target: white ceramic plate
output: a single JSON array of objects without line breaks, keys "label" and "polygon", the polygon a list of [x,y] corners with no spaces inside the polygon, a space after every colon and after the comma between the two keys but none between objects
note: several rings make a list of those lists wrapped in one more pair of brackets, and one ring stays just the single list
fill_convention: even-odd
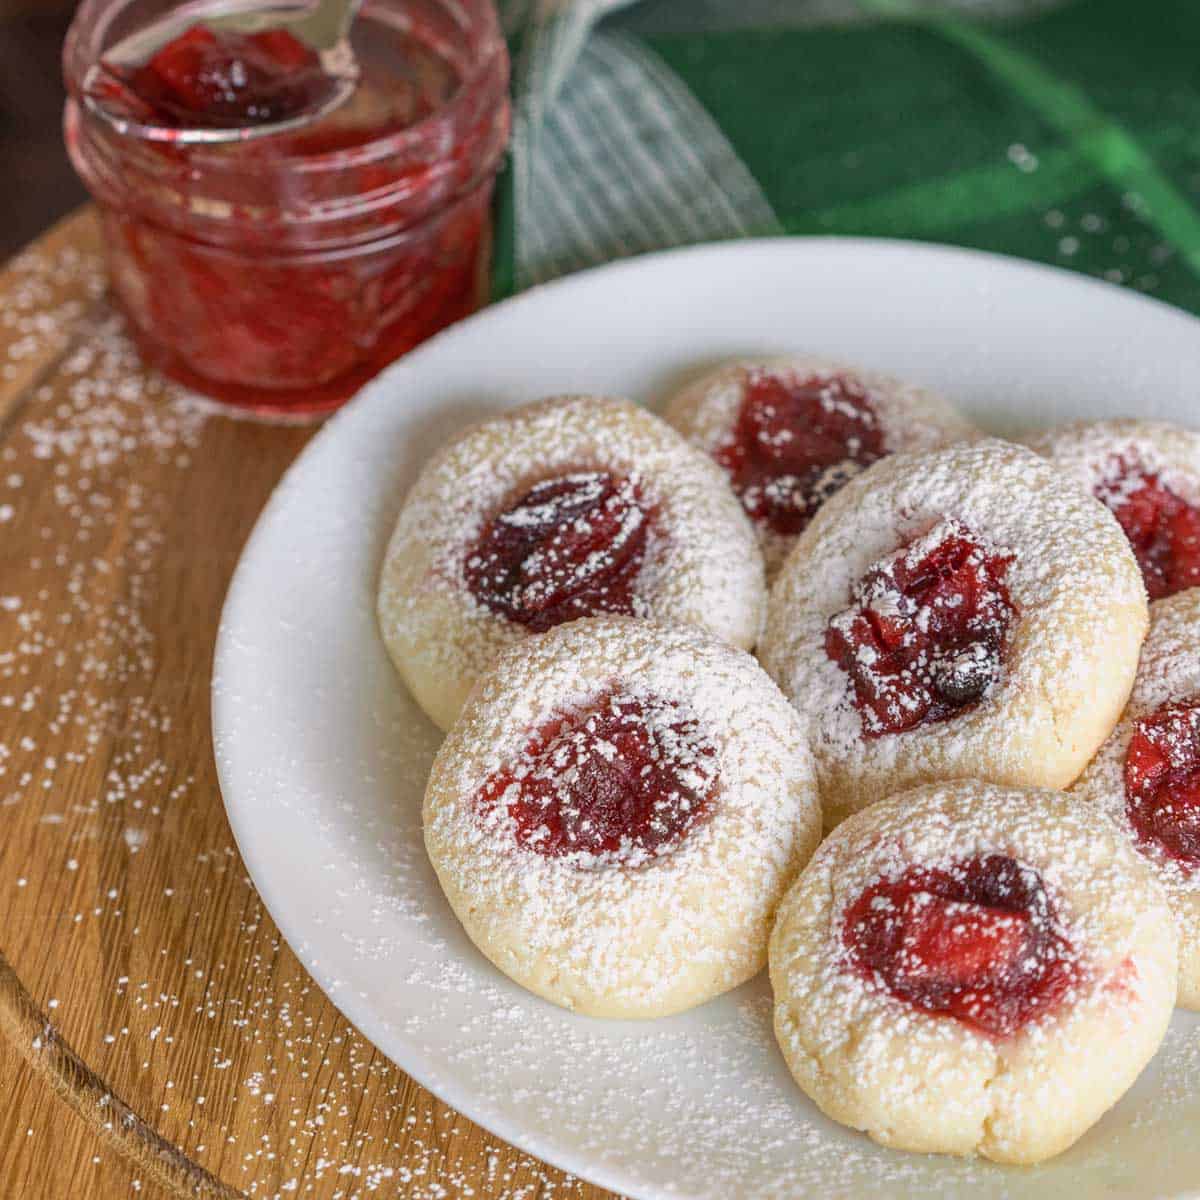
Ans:
[{"label": "white ceramic plate", "polygon": [[635,1197],[1063,1197],[1177,1197],[1200,1192],[1200,1019],[1178,1013],[1162,1052],[1123,1101],[1069,1152],[1041,1168],[1023,1170],[887,1151],[823,1118],[791,1083],[771,1038],[769,993],[763,977],[689,1014],[652,1023],[605,1022],[567,1014],[509,984],[468,942],[444,901],[422,849],[419,804],[438,737],[394,676],[377,632],[373,608],[380,557],[404,493],[427,456],[451,431],[489,411],[562,390],[626,394],[651,403],[690,372],[731,355],[804,351],[839,357],[940,389],[998,433],[1076,417],[1138,414],[1193,423],[1200,382],[1200,322],[1150,300],[1058,270],[970,252],[890,242],[809,239],[747,242],[673,252],[606,267],[536,290],[465,321],[391,368],[322,431],[280,484],[253,533],[230,590],[217,645],[213,715],[221,786],[241,853],[273,917],[310,972],[349,1019],[390,1058],[449,1103],[512,1143],[572,1172]]}]

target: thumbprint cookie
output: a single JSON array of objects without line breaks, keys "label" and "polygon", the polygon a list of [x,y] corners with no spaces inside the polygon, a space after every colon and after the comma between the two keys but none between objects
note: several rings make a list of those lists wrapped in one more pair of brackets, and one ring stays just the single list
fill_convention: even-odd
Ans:
[{"label": "thumbprint cookie", "polygon": [[855,479],[823,506],[798,543],[773,588],[760,655],[768,671],[810,723],[827,821],[832,822],[904,787],[943,779],[972,777],[1017,786],[1065,787],[1072,783],[1114,726],[1129,695],[1148,618],[1146,596],[1134,556],[1113,515],[1044,459],[1021,447],[989,438],[917,454],[892,456]]},{"label": "thumbprint cookie", "polygon": [[386,553],[377,605],[382,635],[395,665],[421,707],[443,730],[450,726],[474,683],[506,646],[578,617],[613,614],[698,626],[735,645],[749,650],[760,632],[765,602],[764,569],[752,527],[715,465],[660,419],[626,400],[573,395],[543,401],[499,415],[461,433],[431,459],[408,494]]},{"label": "thumbprint cookie", "polygon": [[475,689],[436,757],[423,806],[426,847],[444,892],[470,938],[497,967],[520,985],[558,1005],[597,1017],[653,1017],[688,1009],[743,982],[762,969],[775,906],[819,841],[821,821],[812,762],[797,714],[750,655],[695,628],[660,625],[623,617],[596,617],[565,624],[507,649]]},{"label": "thumbprint cookie", "polygon": [[824,842],[782,903],[769,949],[777,1039],[796,1082],[828,1116],[892,1148],[984,1157],[1007,1163],[1036,1163],[1065,1150],[1123,1095],[1155,1052],[1167,1030],[1176,989],[1176,933],[1165,895],[1149,869],[1116,828],[1070,796],[1046,790],[1018,790],[969,780],[925,786],[894,796],[848,819]]},{"label": "thumbprint cookie", "polygon": [[1072,790],[1083,800],[1100,804],[1155,872],[1166,891],[1180,931],[1179,1005],[1200,1010],[1200,589],[1190,589],[1151,605],[1151,622],[1130,701],[1121,722]]}]

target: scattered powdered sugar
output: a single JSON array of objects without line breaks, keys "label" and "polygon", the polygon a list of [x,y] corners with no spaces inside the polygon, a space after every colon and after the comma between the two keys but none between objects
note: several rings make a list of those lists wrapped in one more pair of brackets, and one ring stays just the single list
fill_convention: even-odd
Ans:
[{"label": "scattered powdered sugar", "polygon": [[[474,1196],[515,1200],[576,1196],[579,1182],[518,1153],[481,1163],[467,1122],[420,1092],[362,1036],[346,1028],[276,935],[226,833],[215,845],[192,845],[180,877],[161,879],[162,845],[196,835],[188,806],[219,804],[215,791],[199,788],[175,750],[176,730],[196,716],[177,702],[197,695],[164,674],[165,653],[152,620],[170,553],[165,517],[181,497],[215,408],[143,372],[121,321],[103,302],[104,270],[98,257],[70,249],[27,252],[9,265],[0,305],[0,375],[21,397],[0,419],[0,522],[10,569],[0,584],[0,813],[34,831],[36,859],[18,859],[0,849],[0,879],[10,923],[46,930],[50,965],[41,976],[59,995],[45,1002],[57,1026],[102,1078],[139,1077],[138,1095],[159,1097],[138,1113],[191,1156],[252,1197],[403,1195],[418,1200]],[[237,926],[236,961],[203,958],[204,945],[182,958],[149,939],[148,909],[156,927],[194,924],[219,903]],[[79,1177],[80,1194],[119,1185],[126,1167],[109,1149],[90,1160],[98,1175]],[[80,1018],[79,991],[104,995],[98,1017]],[[69,1116],[57,1110],[53,1121],[28,1136],[58,1139]],[[95,964],[95,977],[63,977],[59,961]],[[303,1080],[302,1090],[284,1093],[282,1077]],[[151,1184],[135,1177],[126,1186],[136,1195]]]},{"label": "scattered powdered sugar", "polygon": [[[165,545],[160,518],[169,496],[148,491],[135,477],[138,464],[148,459],[185,470],[204,423],[181,392],[145,381],[119,319],[95,301],[104,284],[99,262],[68,248],[53,257],[31,251],[14,261],[0,313],[0,329],[22,335],[8,347],[10,364],[63,356],[55,365],[56,382],[35,385],[25,405],[12,414],[0,460],[0,491],[14,529],[5,536],[22,540],[30,552],[20,571],[24,593],[0,599],[0,707],[31,715],[25,726],[38,732],[0,750],[0,804],[47,806],[63,797],[56,776],[73,774],[97,752],[107,757],[105,790],[69,807],[42,812],[42,825],[62,825],[67,816],[98,815],[106,804],[157,815],[188,786],[151,749],[171,726],[171,713],[151,696],[157,661],[145,614]],[[70,284],[80,296],[55,308],[46,306]],[[115,750],[106,743],[114,725],[125,731]],[[18,471],[12,465],[26,458],[38,465]],[[63,532],[56,541],[51,518]]]}]

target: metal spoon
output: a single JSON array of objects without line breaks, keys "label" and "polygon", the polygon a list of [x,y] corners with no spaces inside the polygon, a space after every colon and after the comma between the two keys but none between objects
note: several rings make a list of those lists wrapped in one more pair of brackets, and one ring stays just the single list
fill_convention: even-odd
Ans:
[{"label": "metal spoon", "polygon": [[[84,81],[83,100],[89,111],[124,134],[183,145],[240,142],[300,129],[316,122],[348,99],[359,81],[359,66],[348,36],[362,0],[320,0],[313,8],[231,8],[225,3],[219,12],[204,15],[211,5],[186,5],[178,12],[126,38],[104,54],[102,62],[92,67]],[[145,123],[106,104],[101,88],[94,86],[101,77],[113,78],[106,67],[134,68],[142,65],[165,45],[196,24],[215,31],[249,34],[283,30],[316,52],[322,70],[331,84],[329,93],[309,108],[281,120],[243,126],[207,127]]]}]

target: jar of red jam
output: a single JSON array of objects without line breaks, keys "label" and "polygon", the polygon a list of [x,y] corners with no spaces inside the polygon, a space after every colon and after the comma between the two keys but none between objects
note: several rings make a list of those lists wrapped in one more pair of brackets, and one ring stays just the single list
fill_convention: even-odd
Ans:
[{"label": "jar of red jam", "polygon": [[[137,132],[119,132],[83,104],[84,87],[95,88],[96,67],[113,48],[179,9],[168,0],[83,0],[65,44],[66,140],[73,163],[97,202],[103,222],[112,288],[146,359],[185,384],[240,408],[281,415],[315,415],[336,407],[385,364],[477,306],[484,294],[490,241],[490,199],[510,126],[507,53],[491,0],[366,0],[351,35],[362,75],[351,100],[303,130],[231,143],[187,147]],[[153,69],[184,89],[199,119],[219,120],[218,92],[197,85],[212,81],[196,66],[194,30],[166,46]],[[129,84],[142,100],[148,91],[140,72]]]}]

